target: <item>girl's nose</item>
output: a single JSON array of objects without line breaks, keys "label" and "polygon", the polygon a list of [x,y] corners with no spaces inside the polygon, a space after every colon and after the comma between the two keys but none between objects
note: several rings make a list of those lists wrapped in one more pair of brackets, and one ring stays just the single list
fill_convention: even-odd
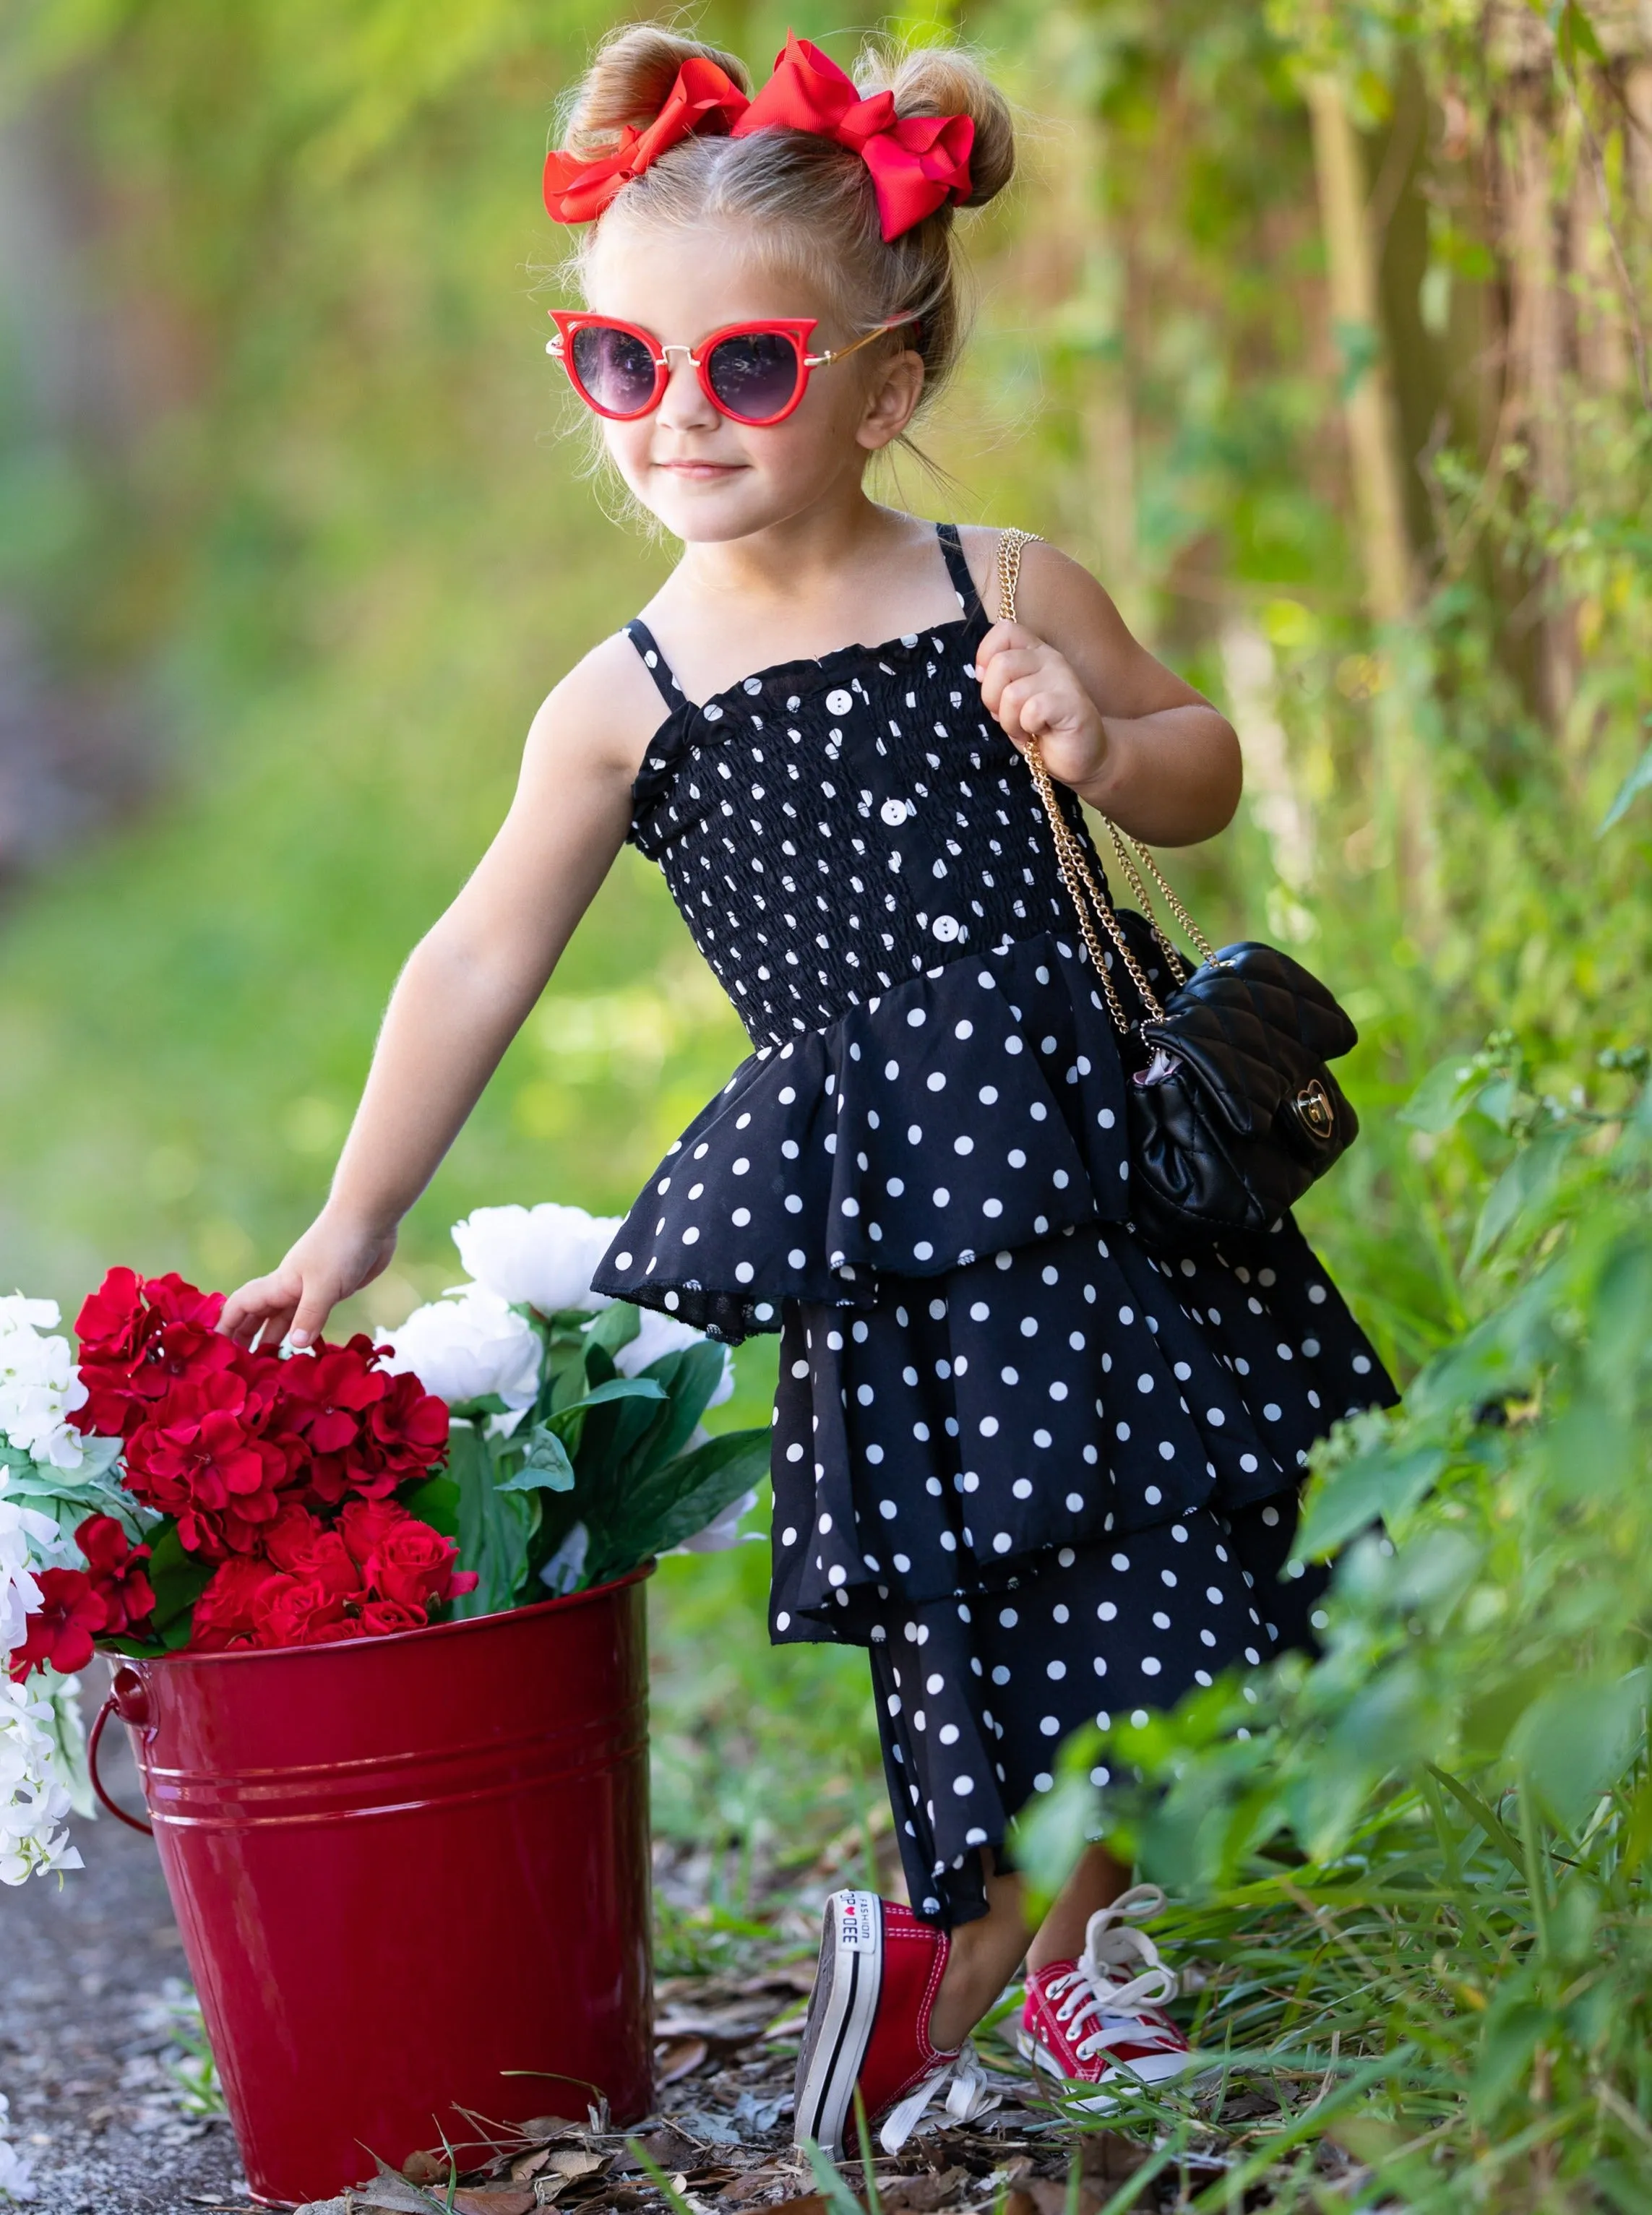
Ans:
[{"label": "girl's nose", "polygon": [[672,349],[666,357],[670,368],[667,383],[660,404],[658,418],[661,428],[672,433],[715,427],[720,417],[707,398],[686,350]]}]

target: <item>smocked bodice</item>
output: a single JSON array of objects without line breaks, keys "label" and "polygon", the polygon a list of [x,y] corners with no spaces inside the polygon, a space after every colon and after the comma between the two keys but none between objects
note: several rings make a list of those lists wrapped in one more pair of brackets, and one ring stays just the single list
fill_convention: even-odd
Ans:
[{"label": "smocked bodice", "polygon": [[937,966],[1066,922],[1069,915],[1048,831],[1024,764],[982,705],[973,663],[988,623],[953,536],[942,535],[963,612],[956,621],[873,647],[856,646],[750,676],[699,706],[685,699],[643,625],[630,631],[671,706],[636,778],[631,839],[661,868],[689,928],[757,1045],[777,1045]]}]

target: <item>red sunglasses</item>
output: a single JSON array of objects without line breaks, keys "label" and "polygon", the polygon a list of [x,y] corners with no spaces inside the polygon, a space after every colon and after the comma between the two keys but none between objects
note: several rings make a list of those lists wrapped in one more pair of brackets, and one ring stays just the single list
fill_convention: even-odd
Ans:
[{"label": "red sunglasses", "polygon": [[818,319],[790,319],[729,325],[712,332],[696,347],[665,346],[639,326],[588,313],[550,310],[557,332],[546,351],[562,363],[579,396],[596,413],[615,420],[635,420],[658,408],[672,373],[672,355],[684,355],[692,365],[707,400],[723,415],[744,426],[769,426],[783,421],[801,404],[812,370],[845,359],[873,340],[912,320],[903,317],[881,326],[845,348],[811,354],[805,351]]}]

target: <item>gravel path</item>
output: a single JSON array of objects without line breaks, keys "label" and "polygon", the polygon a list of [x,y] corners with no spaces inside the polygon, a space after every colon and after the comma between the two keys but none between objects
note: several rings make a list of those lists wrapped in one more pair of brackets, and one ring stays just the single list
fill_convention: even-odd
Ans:
[{"label": "gravel path", "polygon": [[[74,1825],[85,1870],[0,1891],[0,2090],[9,2095],[11,2138],[34,2169],[33,2215],[165,2215],[249,2204],[228,2123],[191,2120],[168,2063],[181,2058],[175,2008],[187,1991],[182,1951],[154,1849],[148,1840],[106,1817]],[[121,1732],[106,1739],[106,1775],[121,1804],[136,1807],[141,1798]]]}]

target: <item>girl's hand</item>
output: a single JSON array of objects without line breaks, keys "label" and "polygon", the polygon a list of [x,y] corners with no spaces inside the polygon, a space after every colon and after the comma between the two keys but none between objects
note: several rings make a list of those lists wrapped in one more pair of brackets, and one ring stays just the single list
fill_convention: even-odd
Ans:
[{"label": "girl's hand", "polygon": [[1020,623],[999,620],[988,631],[977,654],[976,666],[985,705],[1015,744],[1024,752],[1029,739],[1037,738],[1047,770],[1059,782],[1081,791],[1095,781],[1105,765],[1108,749],[1106,730],[1092,698],[1065,656]]},{"label": "girl's hand", "polygon": [[294,1347],[306,1347],[320,1335],[333,1307],[383,1273],[396,1249],[396,1234],[367,1228],[322,1212],[270,1274],[250,1280],[228,1298],[218,1328],[238,1344],[249,1347],[261,1330],[263,1345],[273,1348],[286,1338]]}]

